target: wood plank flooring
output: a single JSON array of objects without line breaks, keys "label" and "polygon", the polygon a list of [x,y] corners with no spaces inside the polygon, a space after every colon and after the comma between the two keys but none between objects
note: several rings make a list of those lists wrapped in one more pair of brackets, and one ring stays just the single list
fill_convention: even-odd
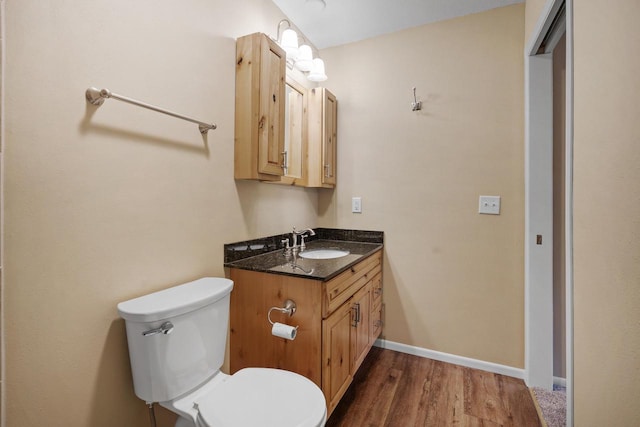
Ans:
[{"label": "wood plank flooring", "polygon": [[351,427],[362,426],[375,427],[450,426],[473,427],[541,427],[536,409],[528,389],[522,380],[379,348],[373,347],[345,395],[327,422],[327,427]]}]

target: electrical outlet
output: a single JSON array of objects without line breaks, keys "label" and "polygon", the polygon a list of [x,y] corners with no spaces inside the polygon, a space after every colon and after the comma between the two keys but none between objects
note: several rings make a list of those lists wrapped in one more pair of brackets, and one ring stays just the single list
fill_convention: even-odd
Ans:
[{"label": "electrical outlet", "polygon": [[352,197],[352,213],[362,213],[362,202],[361,197]]}]

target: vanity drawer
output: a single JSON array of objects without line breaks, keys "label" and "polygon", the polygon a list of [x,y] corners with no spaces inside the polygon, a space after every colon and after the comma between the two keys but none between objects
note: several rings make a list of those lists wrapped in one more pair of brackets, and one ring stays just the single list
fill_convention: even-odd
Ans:
[{"label": "vanity drawer", "polygon": [[356,264],[350,268],[324,284],[324,294],[323,317],[325,317],[337,309],[353,295],[358,290],[378,274],[381,270],[381,263],[382,251],[378,251],[372,255]]}]

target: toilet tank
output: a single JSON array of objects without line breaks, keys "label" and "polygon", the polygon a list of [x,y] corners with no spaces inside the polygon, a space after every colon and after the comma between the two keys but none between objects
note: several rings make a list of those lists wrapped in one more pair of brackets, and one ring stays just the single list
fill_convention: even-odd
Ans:
[{"label": "toilet tank", "polygon": [[[118,304],[118,313],[125,321],[129,351],[135,394],[141,399],[147,402],[161,402],[171,400],[195,388],[207,380],[219,370],[224,360],[228,326],[230,294],[234,282],[225,278],[206,277],[197,280],[123,302]],[[158,331],[164,325],[164,331]]]}]

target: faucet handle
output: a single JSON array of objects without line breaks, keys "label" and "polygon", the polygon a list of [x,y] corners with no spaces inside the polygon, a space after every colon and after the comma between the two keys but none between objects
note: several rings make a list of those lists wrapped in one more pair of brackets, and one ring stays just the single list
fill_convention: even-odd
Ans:
[{"label": "faucet handle", "polygon": [[306,247],[305,242],[305,240],[304,240],[306,236],[303,234],[301,237],[300,251],[304,251]]}]

